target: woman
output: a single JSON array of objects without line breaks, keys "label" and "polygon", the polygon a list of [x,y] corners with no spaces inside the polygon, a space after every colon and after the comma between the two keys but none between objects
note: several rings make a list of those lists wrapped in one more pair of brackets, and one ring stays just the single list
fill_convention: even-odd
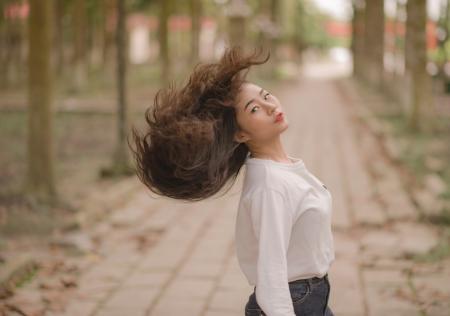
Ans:
[{"label": "woman", "polygon": [[245,315],[291,316],[298,315],[333,315],[328,305],[330,286],[327,273],[334,258],[333,238],[331,232],[331,194],[319,179],[310,173],[301,159],[287,155],[280,138],[281,133],[288,128],[288,122],[278,99],[264,88],[246,80],[246,75],[251,66],[266,63],[271,54],[259,61],[260,51],[246,56],[238,47],[228,48],[217,63],[197,65],[186,84],[178,90],[172,86],[158,91],[153,108],[146,110],[147,131],[141,136],[133,127],[133,136],[136,150],[132,149],[135,157],[138,177],[152,192],[177,199],[195,201],[207,198],[219,192],[227,182],[234,183],[242,166],[246,166],[242,191],[236,220],[235,243],[239,264],[249,283],[254,289],[245,307]]}]

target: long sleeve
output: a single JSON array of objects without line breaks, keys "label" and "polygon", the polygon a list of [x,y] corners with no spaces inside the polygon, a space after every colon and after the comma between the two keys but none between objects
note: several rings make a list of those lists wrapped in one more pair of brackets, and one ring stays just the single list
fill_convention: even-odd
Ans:
[{"label": "long sleeve", "polygon": [[282,193],[274,189],[268,188],[258,188],[250,195],[249,208],[252,220],[254,230],[258,243],[257,276],[255,295],[259,305],[268,316],[295,316],[290,292],[288,283],[287,262],[287,251],[289,244],[293,222],[293,218],[292,211]]}]

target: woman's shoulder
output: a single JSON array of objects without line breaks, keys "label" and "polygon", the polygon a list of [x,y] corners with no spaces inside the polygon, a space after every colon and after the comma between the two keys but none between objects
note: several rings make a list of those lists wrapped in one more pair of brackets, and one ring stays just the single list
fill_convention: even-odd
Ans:
[{"label": "woman's shoulder", "polygon": [[258,168],[253,168],[250,173],[246,172],[246,177],[244,181],[242,194],[245,198],[253,195],[262,194],[269,191],[276,191],[287,197],[301,197],[302,192],[306,192],[310,189],[311,185],[299,175],[288,171],[262,166],[258,166]]},{"label": "woman's shoulder", "polygon": [[247,168],[246,171],[244,183],[244,188],[249,190],[260,189],[268,189],[270,188],[275,189],[281,186],[287,181],[285,172],[282,170],[278,170],[269,166],[263,165],[256,165],[249,168]]}]

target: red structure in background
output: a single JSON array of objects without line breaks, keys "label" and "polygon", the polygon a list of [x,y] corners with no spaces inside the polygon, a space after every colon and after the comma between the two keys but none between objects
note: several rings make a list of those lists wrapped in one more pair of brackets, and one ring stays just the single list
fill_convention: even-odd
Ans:
[{"label": "red structure in background", "polygon": [[[29,12],[29,5],[27,1],[22,3],[15,3],[7,5],[4,9],[2,13],[5,19],[13,20],[18,19],[22,20],[28,18]],[[136,24],[146,24],[152,32],[158,28],[158,18],[155,16],[151,16],[137,13],[129,16],[128,21],[128,26],[133,26]],[[170,31],[188,31],[191,27],[191,21],[189,15],[171,15],[168,22]],[[214,19],[210,17],[202,16],[202,27],[210,28],[215,25]],[[112,30],[115,26],[115,16],[111,16],[108,20],[108,28]]]},{"label": "red structure in background", "polygon": [[[352,28],[350,22],[334,20],[330,20],[325,23],[325,28],[329,36],[334,37],[339,37],[349,39],[352,35]],[[5,7],[3,15],[6,19],[26,19],[29,14],[29,5],[26,1],[22,3],[14,3]],[[186,15],[174,15],[169,18],[169,31],[188,31],[191,27],[190,17]],[[155,31],[158,26],[158,18],[154,16],[148,16],[141,14],[135,14],[128,18],[128,25],[132,26],[136,24],[145,24],[149,26],[150,31]],[[404,37],[405,33],[405,24],[402,22],[396,22],[387,18],[385,25],[386,36],[399,36]],[[434,50],[437,46],[436,29],[437,27],[434,21],[429,20],[427,23],[427,48],[430,50]],[[210,28],[216,23],[211,17],[202,17],[202,27]],[[114,28],[114,21],[110,21],[110,27]],[[110,17],[114,20],[116,17]]]},{"label": "red structure in background", "polygon": [[24,19],[28,17],[29,13],[29,4],[26,2],[22,3],[15,3],[7,5],[4,10],[3,15],[5,19],[13,19],[11,20],[18,19]]},{"label": "red structure in background", "polygon": [[[385,26],[385,33],[394,36],[397,34],[397,36],[404,37],[406,32],[406,28],[404,23],[402,22],[398,22],[391,20],[387,20]],[[433,50],[437,48],[436,28],[437,28],[436,22],[429,20],[426,27],[427,29],[427,47],[429,50]]]},{"label": "red structure in background", "polygon": [[326,22],[325,27],[327,34],[332,37],[335,37],[350,38],[352,35],[351,23],[342,21],[331,20]]},{"label": "red structure in background", "polygon": [[[326,22],[325,27],[328,35],[332,37],[339,37],[349,39],[352,35],[352,27],[350,22],[331,20]],[[387,19],[385,25],[385,36],[389,36],[392,37],[397,36],[404,37],[406,30],[405,23],[401,22],[396,22],[392,20]],[[433,50],[437,48],[436,27],[437,29],[436,22],[429,20],[427,23],[427,46],[428,50]]]}]

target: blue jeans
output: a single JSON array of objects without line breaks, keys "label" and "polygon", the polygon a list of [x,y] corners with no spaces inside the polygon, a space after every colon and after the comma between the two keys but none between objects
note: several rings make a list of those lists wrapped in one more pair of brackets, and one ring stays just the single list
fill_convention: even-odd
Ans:
[{"label": "blue jeans", "polygon": [[[328,302],[330,291],[330,285],[327,274],[322,278],[315,278],[299,280],[289,282],[289,287],[294,309],[295,315],[308,316],[335,316],[328,306]],[[266,315],[256,301],[255,288],[253,292],[249,297],[249,299],[245,307],[245,316],[261,316]]]}]

